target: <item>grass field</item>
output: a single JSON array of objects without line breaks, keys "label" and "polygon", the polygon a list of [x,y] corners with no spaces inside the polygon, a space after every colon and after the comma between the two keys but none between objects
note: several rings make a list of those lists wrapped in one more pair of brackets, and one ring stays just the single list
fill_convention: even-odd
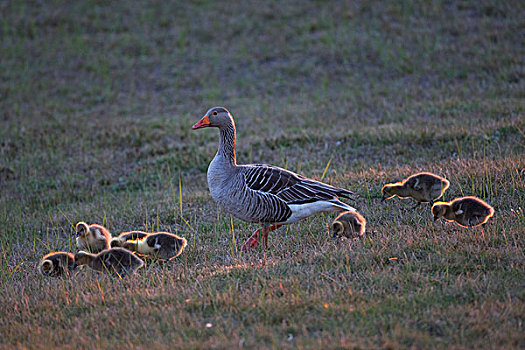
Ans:
[{"label": "grass field", "polygon": [[[201,0],[192,2],[94,1],[8,1],[0,3],[0,348],[242,348],[525,348],[525,1],[308,1],[230,2]],[[190,126],[215,104],[229,108],[238,124],[237,155],[239,163],[261,162],[277,165],[359,193],[358,209],[368,220],[367,238],[355,241],[331,239],[328,232],[333,215],[319,215],[271,233],[269,250],[243,254],[240,245],[258,226],[238,221],[216,207],[207,188],[206,171],[219,143],[216,129],[193,132]],[[171,264],[149,263],[141,273],[121,281],[83,271],[73,279],[42,278],[34,269],[42,256],[52,250],[75,251],[72,235],[76,221],[104,224],[113,234],[132,229],[173,231],[189,239],[186,251]],[[496,213],[484,228],[468,230],[443,221],[433,222],[428,205],[411,211],[412,201],[395,199],[380,203],[382,185],[422,170],[440,174],[452,181],[444,199],[465,195],[480,196],[495,207]]]}]

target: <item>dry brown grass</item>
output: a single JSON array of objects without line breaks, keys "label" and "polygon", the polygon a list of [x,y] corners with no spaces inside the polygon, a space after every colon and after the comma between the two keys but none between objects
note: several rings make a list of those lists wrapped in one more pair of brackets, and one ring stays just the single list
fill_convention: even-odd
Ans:
[{"label": "dry brown grass", "polygon": [[[524,290],[525,174],[523,1],[344,2],[244,2],[237,4],[205,0],[185,3],[147,2],[7,2],[0,5],[0,253],[0,347],[145,348],[524,348]],[[218,144],[216,131],[192,132],[189,127],[212,105],[226,105],[237,119],[239,161],[272,163],[319,179],[330,161],[324,181],[353,190],[362,196],[357,206],[369,223],[365,240],[330,240],[327,229],[334,215],[320,215],[271,233],[269,251],[241,255],[239,247],[256,226],[232,220],[217,208],[207,190],[205,172]],[[79,220],[106,225],[114,234],[132,229],[173,231],[189,239],[186,251],[172,264],[149,263],[141,273],[121,281],[83,271],[70,280],[43,278],[34,270],[41,256],[52,250],[73,250],[73,225]],[[444,198],[478,195],[494,206],[497,212],[485,227],[468,230],[442,222],[433,223],[428,207],[410,211],[411,201],[393,200],[380,204],[380,186],[419,171],[432,171],[447,177],[452,183]]]}]

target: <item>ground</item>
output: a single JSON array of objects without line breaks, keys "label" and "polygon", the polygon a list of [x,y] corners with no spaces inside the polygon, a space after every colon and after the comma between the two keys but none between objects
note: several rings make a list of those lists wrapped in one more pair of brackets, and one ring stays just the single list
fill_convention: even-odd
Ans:
[{"label": "ground", "polygon": [[[524,348],[525,300],[525,122],[524,1],[338,1],[232,2],[94,1],[73,2],[53,1],[35,2],[13,1],[0,3],[0,281],[0,347],[146,348]],[[215,205],[207,189],[206,169],[218,146],[218,130],[190,130],[208,108],[219,105],[229,108],[238,124],[237,154],[239,163],[270,163],[356,192],[360,197],[354,205],[368,221],[366,237],[360,240],[332,240],[328,227],[336,214],[322,214],[270,233],[270,250],[242,254],[240,246],[258,226],[235,220]],[[170,264],[150,263],[137,275],[121,280],[83,270],[72,278],[44,278],[34,270],[41,256],[53,250],[75,251],[73,226],[79,221],[104,224],[113,234],[132,229],[172,231],[188,239],[188,248]],[[412,201],[395,199],[380,203],[382,184],[400,180],[417,171],[432,171],[451,181],[445,200],[469,194],[482,198],[495,207],[495,215],[484,228],[466,229],[444,221],[433,222],[428,204],[411,211]]]}]

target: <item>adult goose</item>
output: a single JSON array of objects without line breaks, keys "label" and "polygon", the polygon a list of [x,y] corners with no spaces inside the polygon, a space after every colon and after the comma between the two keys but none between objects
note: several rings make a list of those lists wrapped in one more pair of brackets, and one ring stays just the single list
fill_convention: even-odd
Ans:
[{"label": "adult goose", "polygon": [[269,232],[285,224],[293,223],[320,212],[339,211],[355,211],[354,208],[338,200],[338,196],[352,199],[353,192],[341,188],[337,188],[278,167],[261,164],[237,165],[235,152],[236,130],[233,118],[229,111],[223,107],[215,107],[208,110],[199,122],[193,125],[192,129],[198,129],[208,127],[219,127],[220,135],[218,151],[208,168],[207,177],[208,185],[213,199],[226,211],[243,221],[263,224],[243,245],[243,250],[249,250],[257,247],[262,240],[263,248],[267,248],[267,239]]}]

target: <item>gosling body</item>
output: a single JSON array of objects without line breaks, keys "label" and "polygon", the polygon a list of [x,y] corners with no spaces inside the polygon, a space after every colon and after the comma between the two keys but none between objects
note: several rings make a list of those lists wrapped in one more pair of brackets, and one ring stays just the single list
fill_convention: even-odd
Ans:
[{"label": "gosling body", "polygon": [[157,233],[152,233],[140,240],[131,240],[124,243],[124,248],[143,254],[148,255],[165,260],[170,260],[180,255],[187,244],[187,240],[186,239],[175,234],[164,232]]},{"label": "gosling body", "polygon": [[83,251],[76,252],[75,259],[77,265],[87,265],[94,270],[111,274],[116,274],[120,276],[131,274],[135,272],[144,265],[143,261],[131,252],[122,248],[117,247],[115,248],[108,249],[96,254]]},{"label": "gosling body", "polygon": [[85,250],[93,253],[97,253],[110,248],[111,234],[104,226],[96,224],[89,225],[82,221],[76,224],[76,244],[79,250]]},{"label": "gosling body", "polygon": [[110,242],[110,247],[122,247],[125,242],[127,241],[134,240],[138,240],[142,239],[148,235],[148,233],[141,231],[131,231],[127,232],[123,232],[117,237],[112,238]]},{"label": "gosling body", "polygon": [[468,228],[483,225],[494,215],[494,208],[484,201],[476,197],[468,196],[470,197],[465,197],[457,198],[449,202],[436,202],[432,207],[432,212],[435,221],[441,217],[448,221],[453,221],[462,226]]},{"label": "gosling body", "polygon": [[41,260],[39,264],[38,269],[41,274],[45,276],[52,277],[57,277],[65,275],[69,275],[71,272],[77,268],[77,264],[75,262],[75,258],[73,254],[68,252],[52,252],[45,255]]},{"label": "gosling body", "polygon": [[382,188],[382,201],[397,196],[401,198],[412,198],[417,202],[416,207],[421,203],[428,203],[433,204],[435,200],[441,197],[450,184],[448,180],[438,175],[427,172],[423,172],[412,175],[400,182],[387,184]]},{"label": "gosling body", "polygon": [[349,238],[353,238],[360,237],[364,236],[366,228],[366,220],[360,213],[352,211],[343,212],[336,217],[332,224],[333,237],[342,236]]}]

